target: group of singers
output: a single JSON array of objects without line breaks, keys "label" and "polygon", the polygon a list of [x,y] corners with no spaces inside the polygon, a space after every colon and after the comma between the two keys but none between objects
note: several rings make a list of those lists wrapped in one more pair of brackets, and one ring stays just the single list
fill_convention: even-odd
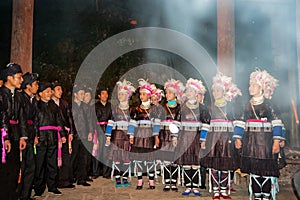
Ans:
[{"label": "group of singers", "polygon": [[[266,71],[256,70],[250,74],[249,87],[250,100],[243,105],[235,100],[243,94],[231,78],[219,72],[212,79],[212,103],[207,107],[203,102],[206,90],[201,80],[189,78],[184,85],[180,80],[168,79],[162,88],[143,79],[138,79],[138,90],[133,83],[124,79],[116,83],[117,103],[113,105],[108,101],[108,89],[104,87],[97,90],[98,101],[93,101],[93,91],[89,88],[79,85],[73,86],[72,105],[62,99],[62,85],[57,81],[52,83],[40,82],[37,73],[23,73],[19,64],[11,63],[1,70],[3,85],[0,89],[0,110],[1,140],[0,186],[5,192],[0,192],[0,199],[31,199],[31,193],[33,188],[35,197],[41,197],[47,188],[49,193],[61,195],[59,188],[75,188],[74,184],[87,186],[102,174],[105,178],[114,177],[116,188],[131,186],[130,179],[132,174],[137,176],[136,190],[142,190],[144,186],[143,174],[148,176],[147,186],[151,189],[155,189],[155,178],[160,170],[164,186],[163,191],[178,191],[178,185],[183,184],[186,188],[181,194],[185,196],[193,195],[201,196],[199,189],[206,189],[206,175],[208,170],[210,191],[213,199],[231,199],[230,195],[233,172],[238,169],[250,175],[249,194],[256,199],[274,199],[278,190],[277,180],[279,173],[278,155],[285,142],[285,130],[278,110],[271,100],[278,81]],[[136,91],[139,95],[140,105],[130,105],[130,99]]]}]

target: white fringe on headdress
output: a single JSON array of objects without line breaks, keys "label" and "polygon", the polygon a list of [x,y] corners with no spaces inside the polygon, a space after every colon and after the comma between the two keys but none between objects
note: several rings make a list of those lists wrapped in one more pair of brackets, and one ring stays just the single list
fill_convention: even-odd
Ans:
[{"label": "white fringe on headdress", "polygon": [[122,92],[126,93],[127,98],[129,98],[135,90],[134,86],[133,85],[129,80],[128,82],[125,78],[123,81],[119,81],[115,84],[118,86],[118,92]]},{"label": "white fringe on headdress", "polygon": [[218,72],[214,78],[213,76],[213,83],[212,87],[215,88],[213,87],[219,86],[223,88],[224,92],[224,96],[226,101],[230,101],[235,98],[239,95],[241,96],[242,94],[240,90],[237,86],[237,85],[232,82],[232,78],[224,75],[220,72]]},{"label": "white fringe on headdress", "polygon": [[169,79],[164,85],[164,87],[166,91],[169,90],[173,92],[179,101],[182,98],[184,90],[185,90],[185,88],[183,84],[180,80]]}]

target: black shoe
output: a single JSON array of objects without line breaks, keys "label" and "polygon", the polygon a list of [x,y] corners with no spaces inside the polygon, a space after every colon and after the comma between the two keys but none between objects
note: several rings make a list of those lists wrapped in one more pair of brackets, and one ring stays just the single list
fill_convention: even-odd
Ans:
[{"label": "black shoe", "polygon": [[172,185],[171,188],[172,191],[178,192],[178,187],[177,189],[176,185]]},{"label": "black shoe", "polygon": [[58,188],[63,189],[71,189],[75,188],[75,185],[71,184],[70,185],[62,186],[58,186]]},{"label": "black shoe", "polygon": [[142,190],[143,186],[142,184],[141,186],[137,186],[136,189],[137,190]]},{"label": "black shoe", "polygon": [[163,190],[165,192],[170,191],[170,189],[171,189],[169,185],[168,185],[164,187]]},{"label": "black shoe", "polygon": [[77,185],[87,186],[91,186],[91,184],[90,184],[85,181],[79,181],[78,180]]},{"label": "black shoe", "polygon": [[93,182],[93,180],[92,179],[88,177],[86,180],[88,182]]},{"label": "black shoe", "polygon": [[35,193],[33,197],[34,198],[38,198],[42,197],[43,194],[37,193]]},{"label": "black shoe", "polygon": [[55,190],[49,190],[48,193],[56,195],[62,195],[62,193],[57,189],[53,189]]}]

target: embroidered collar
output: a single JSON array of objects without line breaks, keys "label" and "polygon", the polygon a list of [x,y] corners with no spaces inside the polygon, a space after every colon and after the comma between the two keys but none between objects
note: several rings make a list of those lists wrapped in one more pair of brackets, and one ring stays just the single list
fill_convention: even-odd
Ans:
[{"label": "embroidered collar", "polygon": [[250,99],[250,103],[253,105],[259,105],[263,103],[264,101],[264,96],[262,95],[259,97],[253,97]]}]

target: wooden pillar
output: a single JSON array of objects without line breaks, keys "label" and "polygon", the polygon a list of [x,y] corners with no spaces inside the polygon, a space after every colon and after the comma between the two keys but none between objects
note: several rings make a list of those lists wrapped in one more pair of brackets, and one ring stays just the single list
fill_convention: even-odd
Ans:
[{"label": "wooden pillar", "polygon": [[12,25],[11,46],[11,50],[10,61],[16,63],[20,64],[24,73],[32,71],[32,57],[33,23],[34,0],[13,0],[12,13]]},{"label": "wooden pillar", "polygon": [[217,43],[218,47],[217,58],[217,63],[219,71],[226,75],[230,76],[234,78],[235,72],[234,70],[235,66],[235,32],[234,9],[234,0],[217,0]]}]

